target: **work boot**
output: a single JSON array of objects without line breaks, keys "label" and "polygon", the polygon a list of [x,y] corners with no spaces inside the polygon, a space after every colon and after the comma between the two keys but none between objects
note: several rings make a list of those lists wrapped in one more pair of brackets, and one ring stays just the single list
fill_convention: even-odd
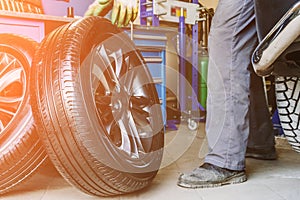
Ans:
[{"label": "work boot", "polygon": [[182,187],[189,188],[203,188],[216,187],[228,184],[233,184],[245,182],[247,180],[246,176],[245,171],[236,171],[223,168],[208,163],[204,163],[203,165],[195,169],[191,172],[190,173],[182,174],[179,177],[177,185]]},{"label": "work boot", "polygon": [[246,154],[246,158],[253,158],[263,160],[275,160],[277,159],[277,155],[275,147],[270,148],[266,149],[262,149],[252,148],[247,147]]}]

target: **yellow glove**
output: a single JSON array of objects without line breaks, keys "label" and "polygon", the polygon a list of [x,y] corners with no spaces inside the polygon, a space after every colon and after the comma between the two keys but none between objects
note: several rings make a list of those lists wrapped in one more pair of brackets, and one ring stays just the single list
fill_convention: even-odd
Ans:
[{"label": "yellow glove", "polygon": [[139,7],[139,0],[114,0],[111,20],[113,24],[117,24],[119,26],[123,25],[126,26],[128,25],[130,21],[134,21],[136,18],[138,13]]},{"label": "yellow glove", "polygon": [[85,16],[105,16],[112,8],[114,0],[95,0],[88,8],[86,12],[85,11]]}]

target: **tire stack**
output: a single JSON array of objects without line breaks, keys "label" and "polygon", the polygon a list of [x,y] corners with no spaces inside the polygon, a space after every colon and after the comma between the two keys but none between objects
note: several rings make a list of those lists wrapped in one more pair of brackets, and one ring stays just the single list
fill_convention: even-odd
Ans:
[{"label": "tire stack", "polygon": [[43,14],[43,12],[42,5],[40,0],[0,0],[0,10],[3,10],[17,12],[22,12],[39,14]]},{"label": "tire stack", "polygon": [[[99,17],[87,17],[62,26],[47,35],[39,45],[29,39],[11,34],[0,34],[0,43],[0,54],[5,62],[0,62],[0,154],[0,193],[5,193],[34,172],[48,156],[61,175],[71,184],[87,194],[101,196],[109,196],[130,193],[147,187],[156,175],[160,167],[163,151],[164,139],[162,114],[160,104],[154,83],[142,56],[128,36],[106,19]],[[12,65],[18,67],[11,67],[12,61],[20,63]],[[12,89],[18,87],[19,93]],[[8,84],[1,84],[11,80]]]}]

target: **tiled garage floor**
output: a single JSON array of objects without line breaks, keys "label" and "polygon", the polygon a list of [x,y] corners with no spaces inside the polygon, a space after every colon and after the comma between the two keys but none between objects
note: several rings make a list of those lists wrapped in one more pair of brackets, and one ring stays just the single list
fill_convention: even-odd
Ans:
[{"label": "tiled garage floor", "polygon": [[54,200],[59,199],[68,200],[113,199],[174,200],[180,199],[185,200],[248,200],[298,200],[300,197],[300,155],[289,148],[284,139],[277,139],[277,147],[279,159],[275,161],[262,161],[251,159],[247,159],[247,167],[248,181],[244,183],[240,184],[225,186],[219,188],[201,189],[186,189],[176,186],[177,178],[181,172],[188,171],[199,165],[205,153],[206,149],[204,131],[204,124],[200,124],[199,130],[193,132],[187,129],[186,125],[181,125],[178,131],[166,131],[166,139],[165,152],[162,167],[154,180],[150,186],[143,190],[132,194],[114,197],[105,198],[86,195],[67,183],[59,174],[48,160],[42,168],[27,181],[13,191],[1,196],[0,199],[11,200]]}]

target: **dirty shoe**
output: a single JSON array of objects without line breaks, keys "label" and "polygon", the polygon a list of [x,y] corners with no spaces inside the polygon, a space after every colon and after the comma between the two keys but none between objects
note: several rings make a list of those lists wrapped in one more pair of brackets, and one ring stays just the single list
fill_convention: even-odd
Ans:
[{"label": "dirty shoe", "polygon": [[235,171],[222,168],[216,166],[208,163],[206,163],[201,166],[193,170],[192,172],[180,175],[177,185],[182,187],[189,188],[201,188],[216,187],[228,184],[232,184],[245,182],[247,180],[246,176],[245,171]]}]

